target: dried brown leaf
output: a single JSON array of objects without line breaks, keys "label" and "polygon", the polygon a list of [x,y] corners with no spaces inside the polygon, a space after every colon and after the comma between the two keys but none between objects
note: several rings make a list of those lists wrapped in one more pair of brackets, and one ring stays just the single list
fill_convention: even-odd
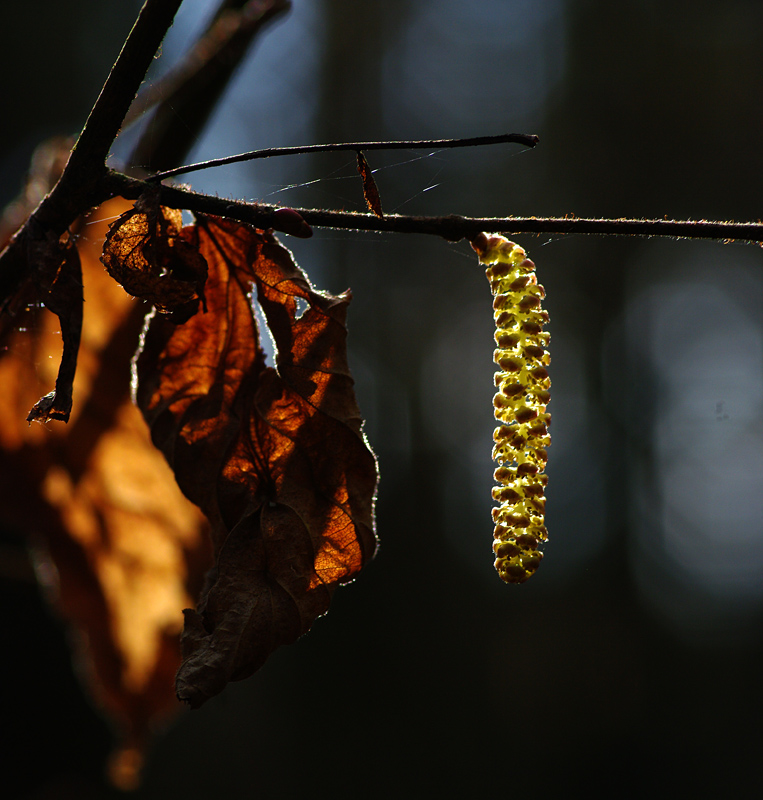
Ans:
[{"label": "dried brown leaf", "polygon": [[[324,612],[337,585],[351,580],[375,551],[373,509],[377,477],[375,459],[364,438],[346,357],[346,314],[349,292],[337,297],[314,291],[287,251],[269,234],[238,223],[202,217],[196,226],[182,235],[197,246],[210,267],[206,288],[207,311],[176,327],[157,316],[151,321],[137,365],[137,401],[151,427],[154,443],[164,452],[184,493],[202,508],[210,521],[216,562],[196,610],[187,610],[182,642],[183,662],[177,677],[178,696],[195,707],[222,690],[228,681],[242,679],[258,669],[274,649],[299,637]],[[277,348],[277,369],[266,367],[250,298],[254,287]],[[297,313],[297,299],[309,305],[300,317]]]},{"label": "dried brown leaf", "polygon": [[156,196],[147,194],[141,197],[132,209],[121,215],[109,230],[101,259],[108,272],[130,294],[153,303],[159,312],[173,315],[173,321],[180,322],[195,314],[204,295],[204,285],[207,273],[207,264],[197,250],[181,238],[182,211],[159,206]]},{"label": "dried brown leaf", "polygon": [[198,592],[211,555],[203,533],[207,523],[199,511],[182,496],[162,455],[154,448],[139,410],[131,403],[129,363],[142,327],[142,310],[104,271],[99,259],[108,221],[129,205],[117,199],[96,210],[81,228],[88,233],[77,241],[83,271],[86,299],[78,368],[74,383],[76,398],[69,425],[30,426],[22,419],[33,399],[54,380],[61,344],[57,317],[37,305],[17,312],[15,330],[5,337],[0,364],[0,439],[0,517],[4,525],[27,533],[52,604],[73,630],[72,644],[87,688],[112,722],[121,741],[111,774],[123,788],[135,784],[143,750],[152,731],[177,710],[171,682],[180,662],[178,637],[182,626],[181,610]]}]

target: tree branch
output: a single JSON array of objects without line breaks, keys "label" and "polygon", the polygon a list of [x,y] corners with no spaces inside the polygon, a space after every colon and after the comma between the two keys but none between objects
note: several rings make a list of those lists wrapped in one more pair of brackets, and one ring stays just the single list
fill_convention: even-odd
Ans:
[{"label": "tree branch", "polygon": [[[454,215],[435,217],[390,214],[381,219],[372,214],[353,212],[294,208],[310,226],[364,231],[426,234],[439,236],[451,241],[472,237],[480,232],[607,235],[684,238],[763,243],[763,223],[744,223],[698,220],[681,221],[660,219],[593,219],[570,217],[555,218],[533,217],[499,217],[477,218]],[[273,218],[274,213],[284,207],[231,200],[197,193],[181,187],[161,185],[160,202],[167,207],[226,217],[251,224],[261,228],[273,227],[278,230],[278,223]],[[104,188],[129,199],[137,199],[143,191],[156,188],[151,182],[137,180],[112,171],[104,180]]]},{"label": "tree branch", "polygon": [[564,217],[501,217],[476,218],[453,215],[437,217],[420,216],[386,215],[382,221],[372,214],[304,209],[295,209],[311,226],[322,227],[437,235],[452,241],[469,238],[481,232],[553,234],[618,235],[624,236],[686,238],[729,241],[737,240],[755,243],[763,243],[763,224],[691,220],[682,221],[658,219],[599,219]]},{"label": "tree branch", "polygon": [[156,52],[180,5],[183,0],[146,0],[138,18],[124,45],[72,151],[61,178],[0,255],[0,310],[30,272],[30,264],[43,258],[57,247],[59,238],[82,212],[97,203],[96,197],[102,192],[101,180],[107,173],[105,161],[131,103]]},{"label": "tree branch", "polygon": [[73,176],[71,180],[80,182],[95,169],[103,171],[108,154],[145,75],[183,0],[146,0],[142,9],[90,113],[74,149],[61,181],[66,182],[68,173]]}]

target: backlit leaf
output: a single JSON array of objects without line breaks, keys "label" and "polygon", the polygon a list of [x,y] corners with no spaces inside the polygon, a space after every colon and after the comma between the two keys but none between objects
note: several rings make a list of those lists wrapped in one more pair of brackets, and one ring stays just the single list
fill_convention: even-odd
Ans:
[{"label": "backlit leaf", "polygon": [[[334,296],[314,290],[287,251],[269,234],[238,223],[202,217],[194,228],[183,230],[183,238],[198,247],[210,269],[205,291],[208,310],[177,326],[157,316],[150,323],[137,365],[137,401],[151,427],[153,440],[166,456],[184,493],[202,508],[210,521],[216,562],[196,610],[187,610],[182,642],[183,662],[177,677],[178,696],[195,707],[222,690],[228,681],[242,679],[258,669],[273,650],[300,637],[327,608],[336,585],[351,580],[375,551],[373,512],[377,476],[375,459],[366,442],[347,363],[345,318],[350,293]],[[255,290],[277,349],[276,369],[266,366],[249,293]],[[297,300],[308,304],[300,317],[297,312]]]},{"label": "backlit leaf", "polygon": [[197,250],[181,238],[182,211],[161,207],[156,197],[147,193],[137,201],[134,207],[120,216],[109,230],[101,259],[109,274],[132,295],[153,303],[160,313],[172,313],[174,321],[182,321],[195,313],[203,296],[203,289],[207,271],[206,263]]}]

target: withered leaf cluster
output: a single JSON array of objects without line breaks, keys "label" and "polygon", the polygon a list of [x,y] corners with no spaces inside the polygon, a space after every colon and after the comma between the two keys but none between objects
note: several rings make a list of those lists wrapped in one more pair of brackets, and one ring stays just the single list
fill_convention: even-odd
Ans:
[{"label": "withered leaf cluster", "polygon": [[[39,267],[0,317],[0,460],[5,478],[0,484],[1,522],[28,533],[39,574],[56,608],[76,632],[76,654],[94,697],[114,721],[123,741],[112,766],[112,777],[124,788],[134,784],[147,737],[178,705],[171,687],[175,672],[177,697],[194,707],[256,670],[276,648],[297,638],[327,609],[335,586],[351,580],[374,553],[375,458],[365,439],[347,362],[345,317],[350,296],[317,292],[272,233],[221,219],[203,217],[183,229],[178,212],[162,208],[149,195],[133,206],[118,198],[96,209],[60,241],[46,243]],[[254,303],[277,347],[276,366],[267,366]]]}]

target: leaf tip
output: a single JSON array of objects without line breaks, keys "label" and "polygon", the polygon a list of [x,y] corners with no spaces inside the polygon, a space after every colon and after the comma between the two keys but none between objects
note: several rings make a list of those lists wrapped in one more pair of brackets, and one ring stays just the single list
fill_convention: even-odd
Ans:
[{"label": "leaf tip", "polygon": [[56,391],[52,391],[41,398],[32,408],[26,418],[27,423],[34,421],[45,423],[51,420],[59,420],[65,423],[69,421],[72,405],[72,400],[71,395],[60,396]]},{"label": "leaf tip", "polygon": [[214,665],[207,662],[206,656],[210,635],[204,624],[203,616],[194,609],[183,609],[184,627],[181,637],[181,646],[183,661],[177,673],[175,681],[175,689],[178,700],[186,704],[192,709],[198,709],[209,699],[220,692],[227,682],[227,678],[220,679]]}]

